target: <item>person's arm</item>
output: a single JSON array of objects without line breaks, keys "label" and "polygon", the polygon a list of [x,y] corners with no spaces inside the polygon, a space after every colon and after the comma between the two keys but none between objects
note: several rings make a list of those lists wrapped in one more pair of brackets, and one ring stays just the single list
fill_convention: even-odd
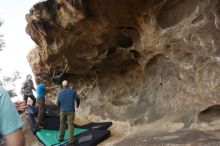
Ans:
[{"label": "person's arm", "polygon": [[15,131],[6,136],[5,137],[6,142],[7,146],[23,146],[25,145],[25,141],[23,132],[21,128],[20,128]]},{"label": "person's arm", "polygon": [[80,99],[78,98],[76,98],[77,105],[77,109],[79,107],[80,103]]},{"label": "person's arm", "polygon": [[14,103],[15,107],[19,113],[20,114],[24,112],[26,107],[26,105],[25,101],[17,101],[15,102]]},{"label": "person's arm", "polygon": [[46,89],[47,88],[43,89],[43,92],[45,95],[46,98]]},{"label": "person's arm", "polygon": [[56,98],[56,104],[60,107],[59,94],[61,93],[59,93]]},{"label": "person's arm", "polygon": [[79,107],[80,103],[80,99],[77,93],[78,92],[74,92],[75,96],[74,94],[77,105],[77,109]]},{"label": "person's arm", "polygon": [[24,136],[22,132],[23,123],[14,105],[11,100],[9,95],[5,89],[1,87],[0,88],[0,133],[6,140],[7,146],[24,146]]},{"label": "person's arm", "polygon": [[32,80],[31,81],[32,87],[31,88],[35,91],[37,90],[34,88],[34,84]]}]

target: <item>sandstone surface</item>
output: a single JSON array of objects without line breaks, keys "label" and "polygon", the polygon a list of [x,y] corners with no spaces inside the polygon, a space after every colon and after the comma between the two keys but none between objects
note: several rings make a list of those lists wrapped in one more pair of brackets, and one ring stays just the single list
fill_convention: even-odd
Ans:
[{"label": "sandstone surface", "polygon": [[26,31],[38,46],[28,54],[28,59],[35,76],[42,76],[47,84],[50,94],[49,99],[54,102],[55,96],[60,87],[52,82],[51,78],[54,70],[59,73],[63,70],[66,65],[68,66],[66,77],[77,90],[81,98],[82,103],[78,111],[82,118],[93,120],[110,120],[128,123],[131,127],[151,124],[166,119],[164,123],[161,123],[166,130],[172,132],[185,128],[197,129],[204,130],[202,124],[207,124],[211,130],[215,130],[219,128],[218,124],[220,109],[219,111],[220,95],[220,5],[219,0],[77,0],[73,1],[63,0],[50,0],[37,3],[31,8],[30,13],[26,15],[27,24]]}]

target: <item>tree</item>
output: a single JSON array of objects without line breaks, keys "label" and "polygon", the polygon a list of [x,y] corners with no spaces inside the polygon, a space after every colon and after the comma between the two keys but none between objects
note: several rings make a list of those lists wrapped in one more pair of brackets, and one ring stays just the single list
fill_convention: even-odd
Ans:
[{"label": "tree", "polygon": [[[16,71],[11,75],[13,76],[0,76],[3,78],[0,78],[0,85],[6,87],[8,88],[6,88],[8,92],[11,97],[17,96],[16,92],[15,91],[15,81],[16,81],[21,78],[20,75],[21,74],[17,71]],[[2,49],[5,45],[3,38],[3,35],[0,34],[0,51],[2,51]],[[2,22],[1,20],[0,22],[0,27],[1,27],[3,23]],[[0,74],[2,71],[2,69],[0,69]]]},{"label": "tree", "polygon": [[7,90],[7,91],[10,96],[10,97],[14,97],[18,95],[16,94],[14,89],[11,89]]},{"label": "tree", "polygon": [[[2,47],[3,48],[5,44],[2,38],[3,38],[3,35],[0,34],[0,51],[2,51]],[[0,23],[0,28],[2,26],[3,22],[1,20]]]},{"label": "tree", "polygon": [[20,75],[21,74],[17,71],[16,71],[11,75],[13,76],[3,76],[3,85],[6,85],[4,86],[9,85],[15,86],[14,82],[19,79],[21,78]]},{"label": "tree", "polygon": [[16,71],[10,76],[6,75],[8,76],[1,75],[1,72],[0,75],[2,78],[0,78],[0,85],[6,88],[10,96],[13,97],[17,96],[16,92],[15,91],[15,86],[16,88],[15,82],[19,79],[21,79],[20,73],[17,71]]}]

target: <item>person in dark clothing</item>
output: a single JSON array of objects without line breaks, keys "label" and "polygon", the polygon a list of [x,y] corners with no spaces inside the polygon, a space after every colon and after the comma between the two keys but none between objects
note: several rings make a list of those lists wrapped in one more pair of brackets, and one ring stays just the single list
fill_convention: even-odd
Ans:
[{"label": "person in dark clothing", "polygon": [[43,128],[44,124],[43,121],[45,114],[45,109],[46,111],[45,104],[45,93],[46,87],[44,83],[42,83],[42,80],[39,76],[36,80],[37,85],[36,89],[37,97],[37,103],[39,107],[39,109],[37,121],[37,126],[39,129]]},{"label": "person in dark clothing", "polygon": [[75,109],[75,100],[77,104],[77,108],[79,107],[80,101],[79,97],[78,96],[76,91],[75,90],[68,87],[68,81],[66,80],[65,79],[62,83],[63,88],[60,92],[57,97],[57,103],[60,108],[60,127],[59,142],[62,142],[63,140],[64,135],[66,127],[66,123],[68,124],[69,136],[69,146],[74,145],[75,138],[74,137],[74,127]]},{"label": "person in dark clothing", "polygon": [[32,77],[29,73],[29,75],[27,75],[26,80],[22,85],[21,89],[21,93],[23,96],[23,98],[27,106],[27,101],[29,96],[31,98],[33,102],[32,101],[32,106],[35,106],[36,102],[36,99],[34,95],[33,96],[33,91],[31,90],[35,90],[32,79]]},{"label": "person in dark clothing", "polygon": [[52,80],[55,84],[60,85],[65,78],[68,67],[67,65],[66,65],[62,72],[60,74],[56,75],[56,74],[55,70],[54,70],[52,78]]}]

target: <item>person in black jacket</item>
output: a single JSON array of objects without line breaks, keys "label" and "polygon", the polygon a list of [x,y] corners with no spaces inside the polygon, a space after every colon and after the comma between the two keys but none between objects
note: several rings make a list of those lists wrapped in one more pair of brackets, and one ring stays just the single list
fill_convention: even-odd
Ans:
[{"label": "person in black jacket", "polygon": [[32,79],[32,77],[29,73],[29,75],[27,75],[26,79],[23,83],[21,89],[21,93],[23,96],[23,98],[26,104],[27,104],[27,103],[28,98],[32,98],[30,99],[34,102],[32,102],[32,106],[35,106],[36,102],[36,99],[33,93],[33,90],[35,90]]}]

